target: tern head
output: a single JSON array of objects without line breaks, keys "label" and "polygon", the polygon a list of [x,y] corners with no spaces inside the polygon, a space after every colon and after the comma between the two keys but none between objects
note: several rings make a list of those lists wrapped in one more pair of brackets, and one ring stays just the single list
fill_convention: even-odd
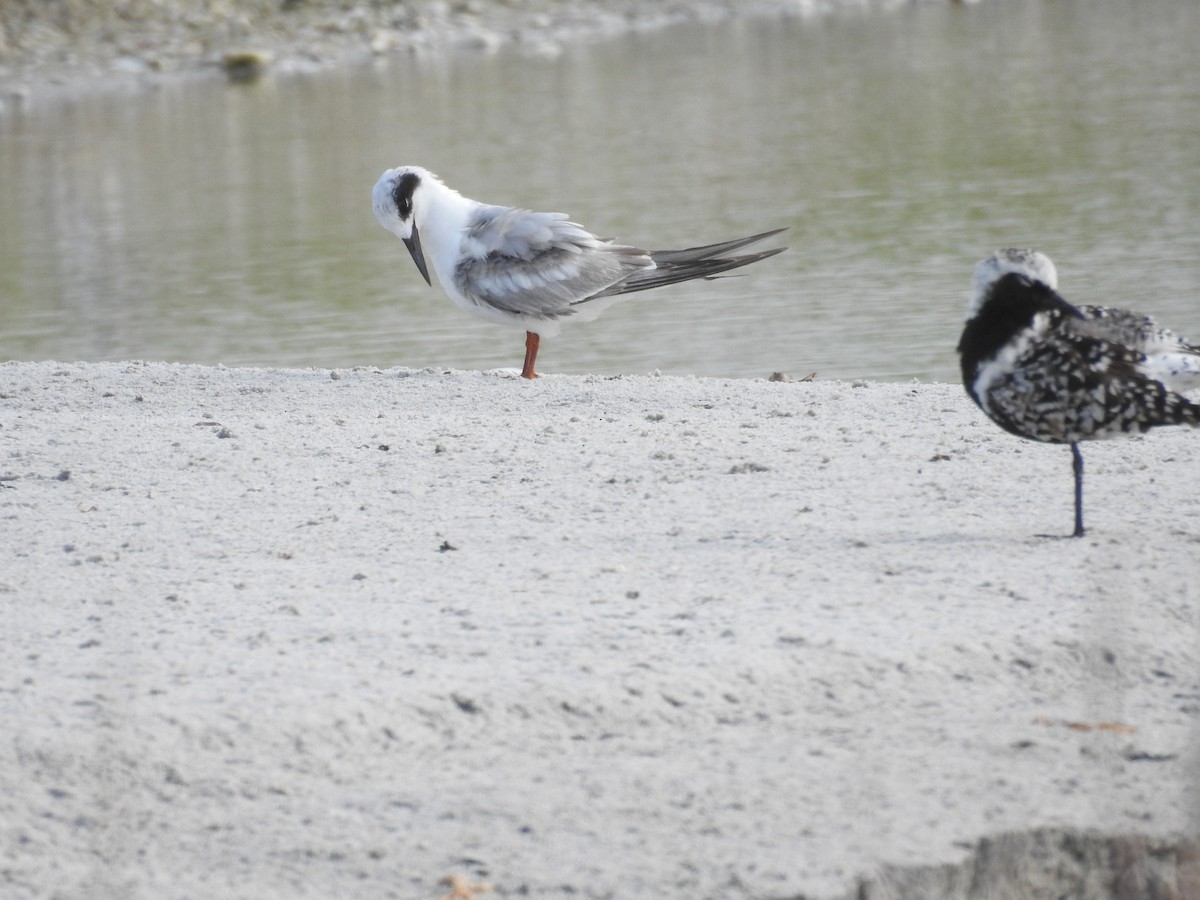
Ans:
[{"label": "tern head", "polygon": [[437,182],[436,176],[419,167],[407,166],[387,170],[376,183],[372,192],[372,204],[375,217],[381,226],[397,235],[403,242],[424,279],[431,284],[425,258],[422,250],[415,212],[418,197],[424,186],[431,182]]},{"label": "tern head", "polygon": [[1053,290],[1057,290],[1057,274],[1055,266],[1047,256],[1036,250],[1017,248],[1010,248],[1000,250],[978,263],[974,271],[972,283],[972,292],[967,319],[973,318],[979,311],[992,285],[1003,276],[1010,273],[1016,273],[1043,283]]}]

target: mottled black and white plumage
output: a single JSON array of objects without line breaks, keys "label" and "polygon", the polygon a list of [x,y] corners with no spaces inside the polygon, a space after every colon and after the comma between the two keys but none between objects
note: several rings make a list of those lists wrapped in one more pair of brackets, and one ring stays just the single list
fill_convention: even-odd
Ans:
[{"label": "mottled black and white plumage", "polygon": [[730,254],[786,230],[777,229],[738,240],[677,251],[647,251],[596,237],[560,213],[547,213],[479,203],[447,187],[431,171],[407,165],[384,172],[371,193],[374,214],[381,225],[402,239],[423,277],[429,282],[427,258],[449,298],[463,310],[492,322],[517,326],[527,331],[524,377],[532,378],[541,335],[557,335],[563,320],[588,321],[628,293],[699,278],[708,278],[780,253],[784,248],[742,255]]},{"label": "mottled black and white plumage", "polygon": [[1056,292],[1056,273],[1050,260],[1036,251],[1010,249],[1001,251],[977,265],[968,317],[959,345],[964,386],[971,397],[994,422],[1013,434],[1033,440],[1071,445],[1076,490],[1075,536],[1082,536],[1082,458],[1079,441],[1140,433],[1159,425],[1200,425],[1200,407],[1175,391],[1200,383],[1200,349],[1141,315],[1105,307],[1074,307]]},{"label": "mottled black and white plumage", "polygon": [[[1111,342],[1147,355],[1146,374],[1175,390],[1186,391],[1200,388],[1200,346],[1159,325],[1152,317],[1123,309],[1094,305],[1082,304],[1074,307],[1078,315],[1069,319],[1067,325],[1074,333]],[[1034,250],[1018,248],[1009,248],[997,252],[978,264],[974,273],[969,318],[973,316],[984,300],[991,285],[1005,273],[1017,273],[1044,284],[1056,291],[1058,287],[1056,267],[1046,255]]]}]

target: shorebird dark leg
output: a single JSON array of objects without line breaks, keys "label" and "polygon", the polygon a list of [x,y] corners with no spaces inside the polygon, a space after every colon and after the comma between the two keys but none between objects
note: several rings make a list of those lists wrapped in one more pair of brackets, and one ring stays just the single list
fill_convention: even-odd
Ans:
[{"label": "shorebird dark leg", "polygon": [[1073,469],[1075,484],[1075,528],[1072,537],[1082,537],[1085,533],[1083,523],[1082,506],[1083,459],[1076,442],[1071,442],[1070,446],[1073,454]]},{"label": "shorebird dark leg", "polygon": [[527,331],[526,342],[526,352],[521,377],[528,379],[538,378],[538,376],[535,371],[535,364],[540,344],[540,336],[536,333]]}]

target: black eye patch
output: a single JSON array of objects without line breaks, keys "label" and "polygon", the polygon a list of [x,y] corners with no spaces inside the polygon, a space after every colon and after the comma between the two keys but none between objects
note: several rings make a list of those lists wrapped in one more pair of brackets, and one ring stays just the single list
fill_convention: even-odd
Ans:
[{"label": "black eye patch", "polygon": [[412,196],[420,181],[420,176],[410,172],[402,176],[397,182],[392,194],[399,215],[402,220],[408,219],[412,213]]}]

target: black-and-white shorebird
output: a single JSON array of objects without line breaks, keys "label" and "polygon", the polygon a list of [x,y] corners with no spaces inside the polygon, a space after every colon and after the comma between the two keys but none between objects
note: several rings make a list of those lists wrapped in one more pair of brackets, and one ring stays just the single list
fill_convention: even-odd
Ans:
[{"label": "black-and-white shorebird", "polygon": [[480,203],[462,196],[424,168],[407,166],[386,170],[374,187],[371,200],[378,223],[402,239],[422,276],[431,284],[427,260],[445,292],[458,307],[488,321],[520,327],[526,331],[526,351],[522,377],[536,378],[535,365],[541,337],[557,335],[564,320],[589,321],[629,293],[698,278],[708,278],[780,253],[784,248],[733,256],[736,251],[787,230],[782,228],[727,242],[676,251],[647,251],[596,237],[560,213],[546,213]]},{"label": "black-and-white shorebird", "polygon": [[1074,306],[1058,295],[1056,269],[1046,256],[1033,250],[1004,249],[979,263],[975,270],[967,321],[958,346],[964,385],[972,400],[998,425],[1019,437],[1071,446],[1075,487],[1075,536],[1083,536],[1082,498],[1083,460],[1078,444],[1085,440],[1140,433],[1159,425],[1200,425],[1200,406],[1177,392],[1200,386],[1200,347],[1157,325],[1151,318],[1124,310],[1095,306]]}]

